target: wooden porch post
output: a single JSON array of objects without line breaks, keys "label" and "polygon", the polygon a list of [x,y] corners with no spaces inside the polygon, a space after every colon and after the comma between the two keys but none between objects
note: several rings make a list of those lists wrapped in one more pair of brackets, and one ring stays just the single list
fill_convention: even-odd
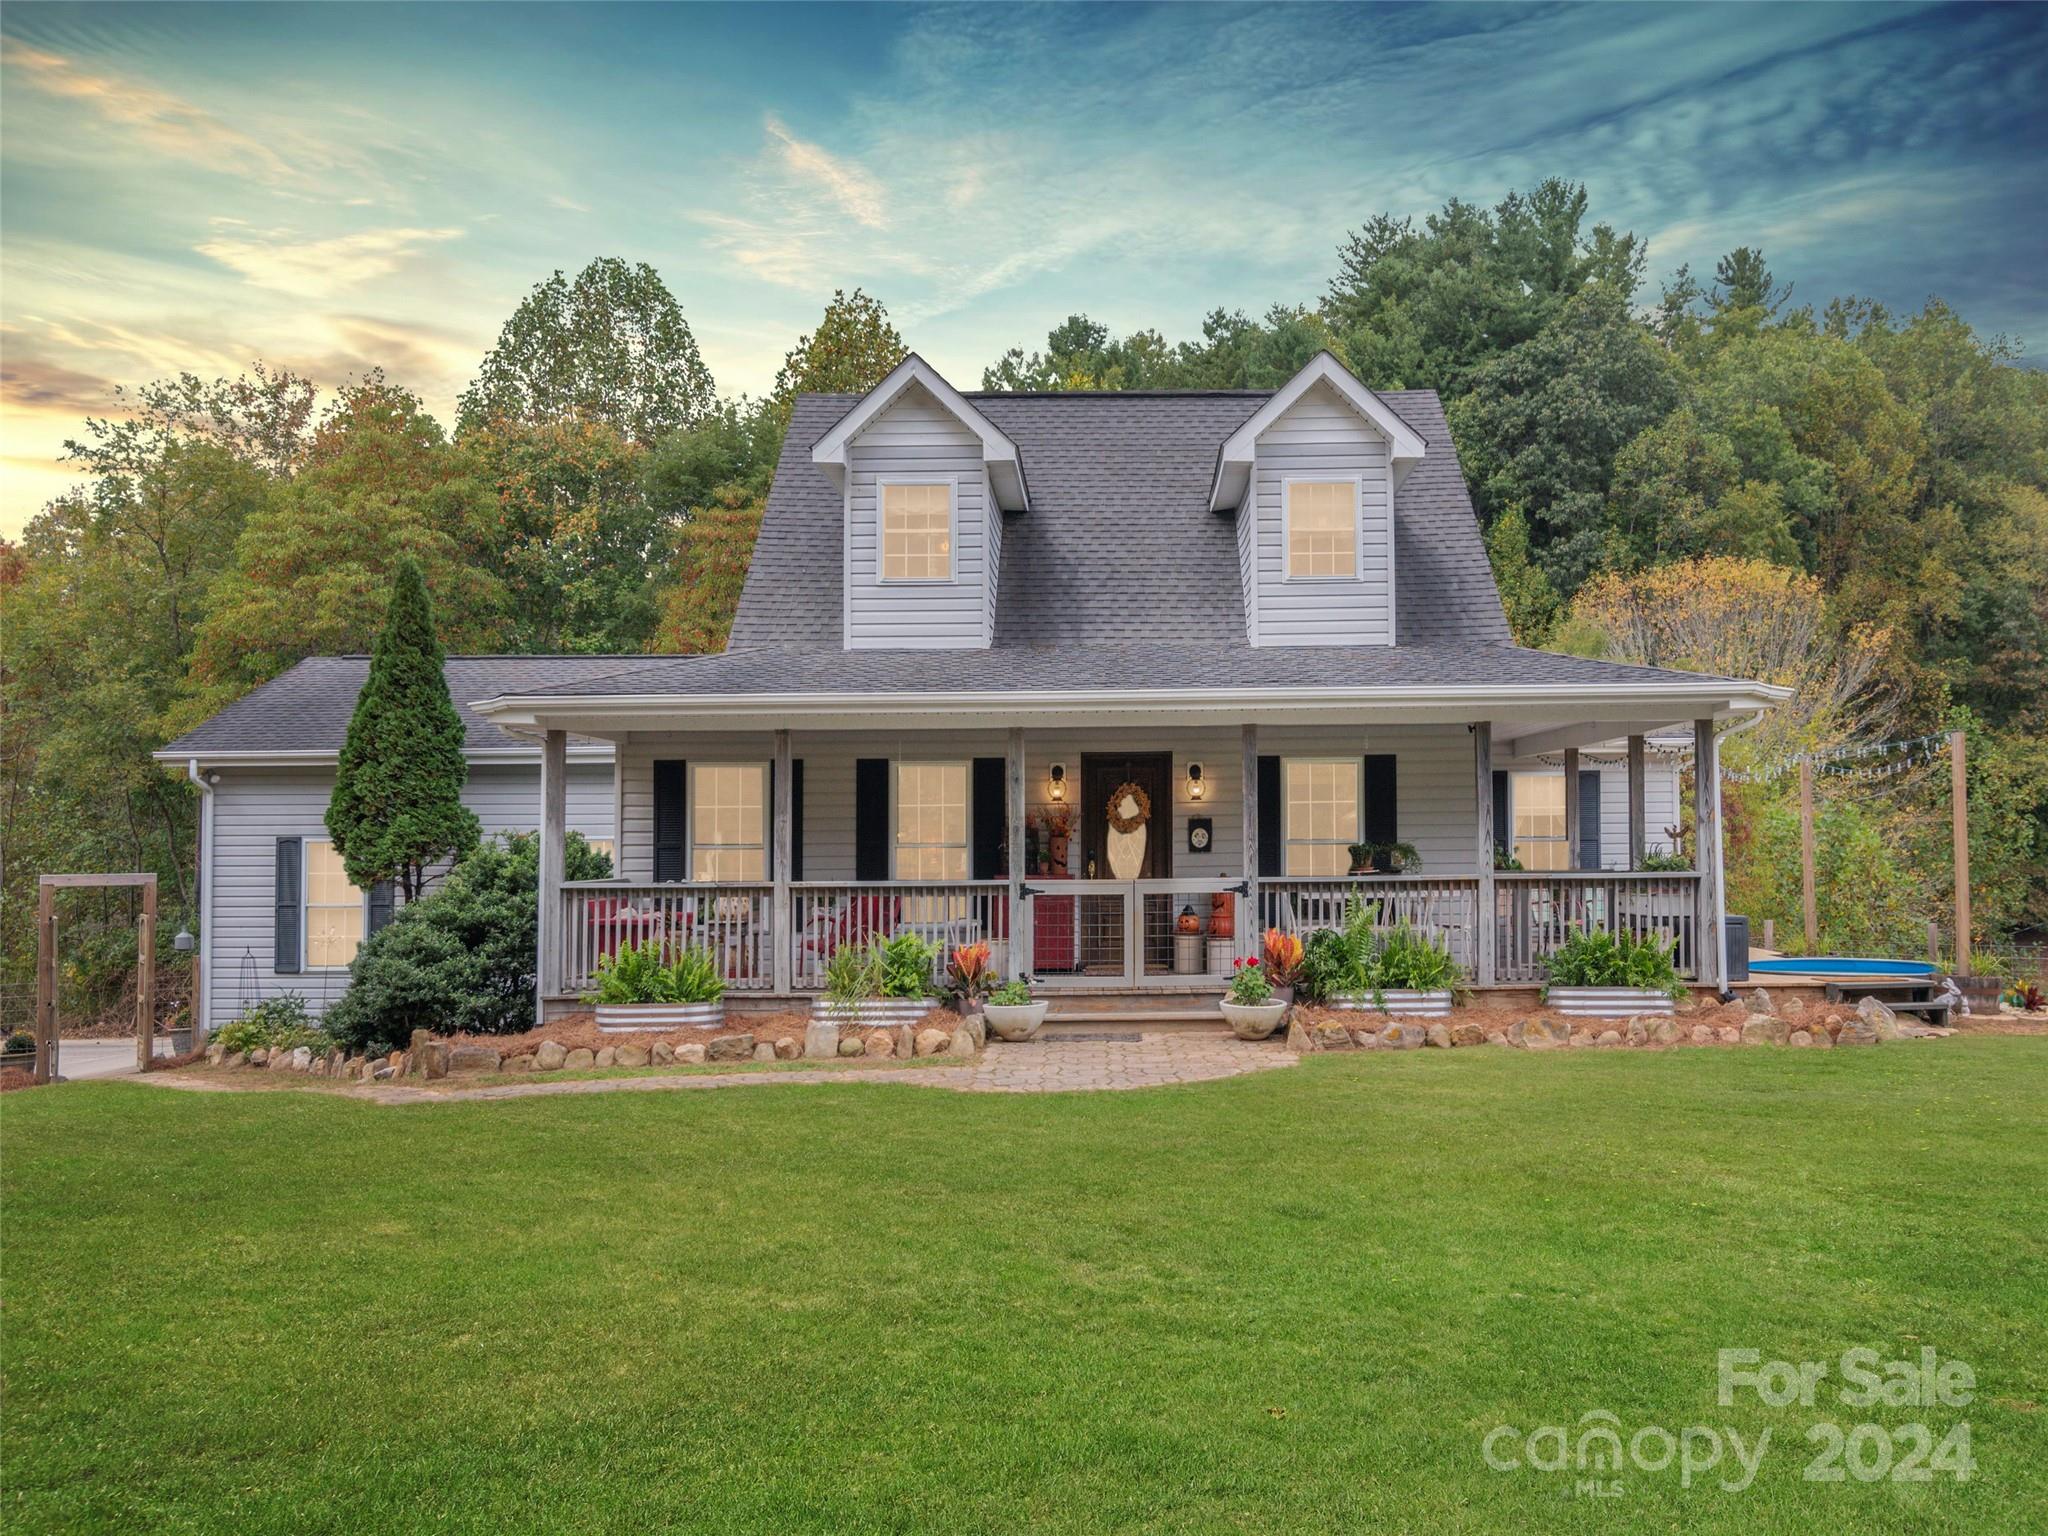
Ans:
[{"label": "wooden porch post", "polygon": [[1695,720],[1695,867],[1697,871],[1695,930],[1698,935],[1695,969],[1700,984],[1721,987],[1724,971],[1724,936],[1721,876],[1722,857],[1718,786],[1718,749],[1712,718]]},{"label": "wooden porch post", "polygon": [[1627,738],[1628,866],[1631,871],[1641,870],[1646,853],[1645,741],[1642,735],[1631,735]]},{"label": "wooden porch post", "polygon": [[1972,975],[1971,906],[1967,812],[1966,734],[1958,730],[1950,733],[1952,849],[1954,871],[1955,939],[1955,968],[1958,975]]},{"label": "wooden porch post", "polygon": [[1565,748],[1563,755],[1564,792],[1568,869],[1575,871],[1582,869],[1581,802],[1579,781],[1580,763],[1579,748]]},{"label": "wooden porch post", "polygon": [[1010,965],[1008,974],[1016,979],[1030,976],[1034,958],[1032,916],[1022,890],[1025,882],[1026,814],[1027,782],[1025,735],[1023,727],[1013,727],[1008,731],[1006,773],[1007,861]]},{"label": "wooden porch post", "polygon": [[1494,877],[1495,831],[1493,824],[1492,731],[1490,720],[1472,724],[1475,747],[1475,870],[1477,878],[1475,925],[1476,984],[1487,987],[1496,983],[1498,924]]},{"label": "wooden porch post", "polygon": [[794,848],[793,807],[793,761],[790,731],[784,729],[774,732],[774,746],[772,832],[772,898],[770,940],[773,990],[779,995],[789,995],[793,988],[795,934],[790,874]]},{"label": "wooden porch post", "polygon": [[1242,783],[1241,810],[1243,875],[1246,892],[1245,909],[1238,914],[1235,926],[1237,952],[1239,956],[1258,954],[1260,941],[1259,919],[1260,905],[1259,876],[1261,861],[1259,838],[1260,813],[1258,727],[1248,722],[1241,727]]},{"label": "wooden porch post", "polygon": [[544,732],[541,766],[542,811],[538,871],[538,951],[536,969],[536,1023],[541,1021],[545,1000],[559,989],[564,931],[561,921],[561,891],[565,870],[566,808],[566,732],[555,728]]}]

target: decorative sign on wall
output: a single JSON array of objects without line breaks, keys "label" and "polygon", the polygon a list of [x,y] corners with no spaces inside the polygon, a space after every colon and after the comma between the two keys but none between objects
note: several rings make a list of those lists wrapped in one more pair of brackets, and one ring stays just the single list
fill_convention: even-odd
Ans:
[{"label": "decorative sign on wall", "polygon": [[1204,853],[1210,850],[1213,835],[1211,818],[1190,818],[1187,829],[1187,846],[1191,852]]}]

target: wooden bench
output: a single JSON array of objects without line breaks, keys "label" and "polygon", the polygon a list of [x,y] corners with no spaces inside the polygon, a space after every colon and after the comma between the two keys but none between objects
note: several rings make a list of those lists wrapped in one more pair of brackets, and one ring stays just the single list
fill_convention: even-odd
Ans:
[{"label": "wooden bench", "polygon": [[1875,997],[1896,1012],[1920,1014],[1933,1024],[1944,1023],[1954,1006],[1954,999],[1938,993],[1934,982],[1925,979],[1905,978],[1871,978],[1858,981],[1827,981],[1824,994],[1829,1002],[1855,1002],[1866,996]]}]

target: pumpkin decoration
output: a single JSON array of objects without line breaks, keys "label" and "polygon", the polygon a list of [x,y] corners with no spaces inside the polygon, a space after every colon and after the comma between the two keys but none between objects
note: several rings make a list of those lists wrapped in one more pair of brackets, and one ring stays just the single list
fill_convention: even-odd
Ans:
[{"label": "pumpkin decoration", "polygon": [[1191,904],[1183,908],[1177,919],[1177,931],[1185,935],[1198,935],[1201,930],[1201,921]]},{"label": "pumpkin decoration", "polygon": [[1227,892],[1213,893],[1209,930],[1211,938],[1226,939],[1234,937],[1234,896]]}]

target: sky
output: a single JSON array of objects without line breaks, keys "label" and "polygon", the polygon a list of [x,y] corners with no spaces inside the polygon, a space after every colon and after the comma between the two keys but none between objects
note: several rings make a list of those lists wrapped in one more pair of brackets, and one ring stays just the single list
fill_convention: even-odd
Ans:
[{"label": "sky", "polygon": [[2048,351],[2048,7],[1887,6],[756,6],[47,5],[9,2],[0,18],[0,536],[76,479],[59,461],[64,439],[111,405],[111,388],[181,372],[231,376],[259,358],[334,385],[378,365],[444,420],[506,317],[535,282],[604,254],[653,263],[681,304],[722,393],[759,392],[838,287],[881,297],[910,344],[963,388],[1009,345],[1034,345],[1068,313],[1187,338],[1209,310],[1318,299],[1344,234],[1378,211],[1423,216],[1453,196],[1484,202],[1553,174],[1585,183],[1595,217],[1648,238],[1650,283],[1742,244],[1760,245],[1798,303],[1854,292],[1909,311],[1939,293],[1979,328]]}]

